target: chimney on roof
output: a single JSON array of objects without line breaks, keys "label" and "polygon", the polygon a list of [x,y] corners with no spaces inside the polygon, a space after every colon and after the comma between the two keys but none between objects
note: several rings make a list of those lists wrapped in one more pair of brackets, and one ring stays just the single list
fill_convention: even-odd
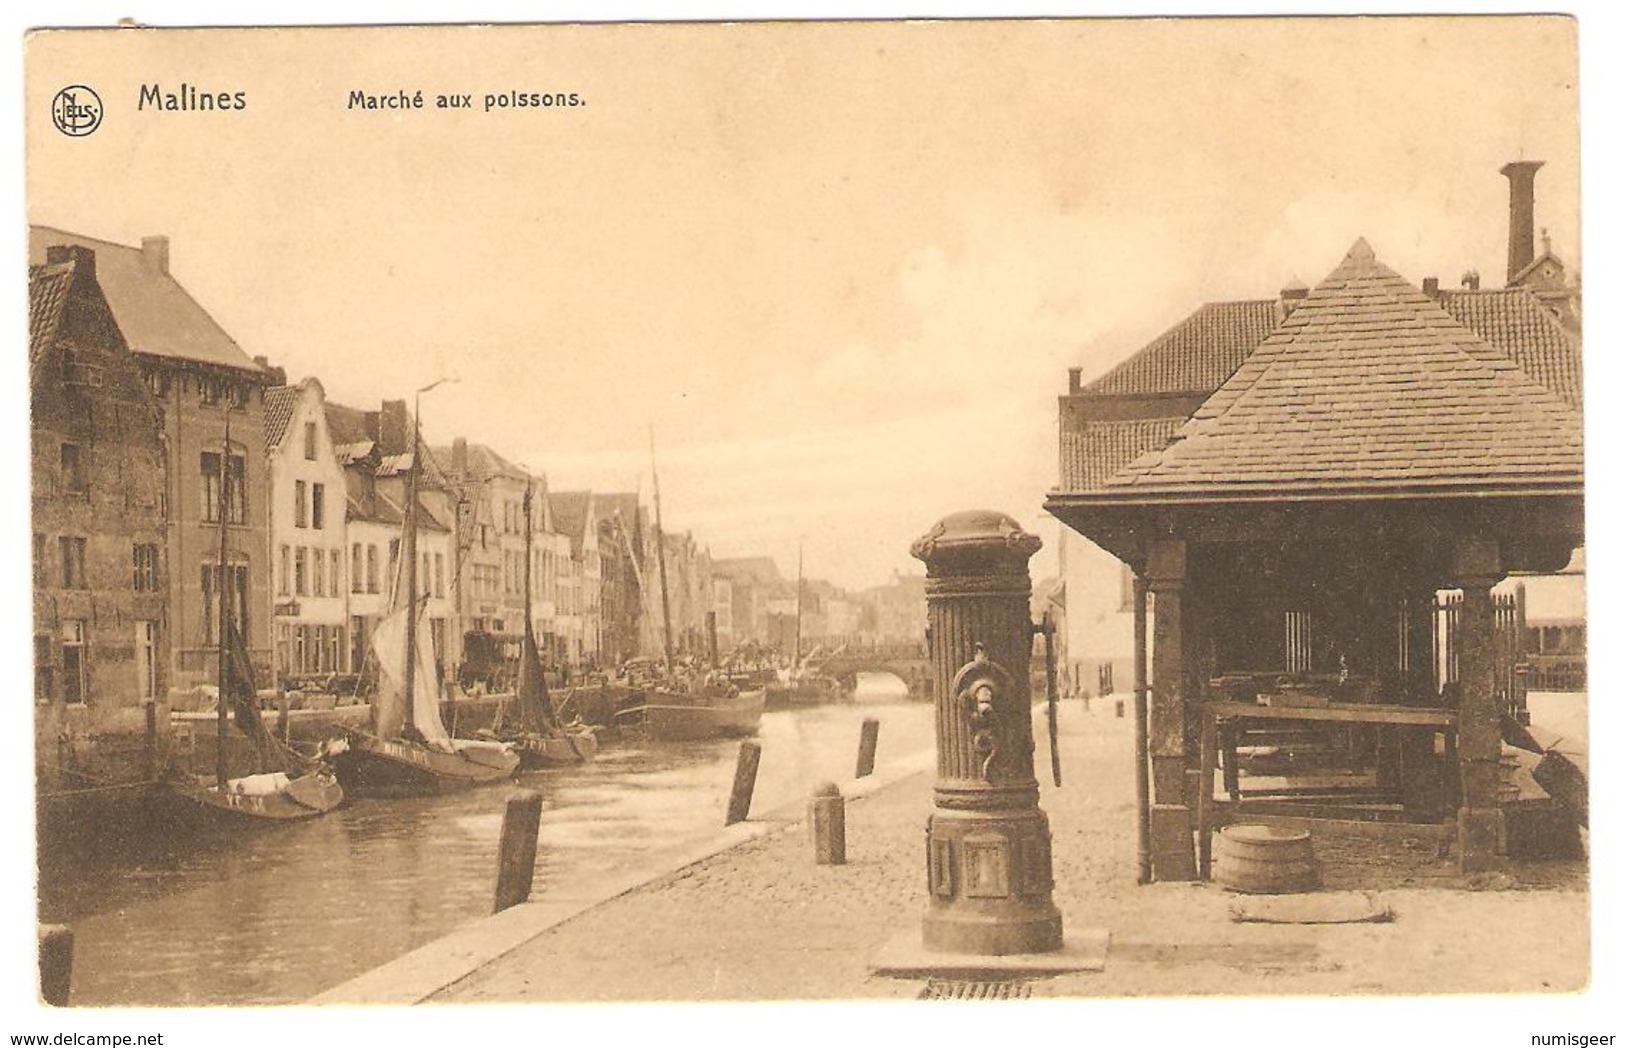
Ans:
[{"label": "chimney on roof", "polygon": [[1281,289],[1279,294],[1278,313],[1278,319],[1283,320],[1290,316],[1306,299],[1310,291],[1306,286],[1299,284],[1294,284]]},{"label": "chimney on roof", "polygon": [[1422,284],[1422,290],[1424,294],[1433,299],[1438,299],[1439,295],[1439,279],[1435,276],[1424,277]]},{"label": "chimney on roof", "polygon": [[377,423],[377,438],[382,454],[398,454],[411,450],[411,419],[406,408],[405,399],[382,401]]},{"label": "chimney on roof", "polygon": [[164,275],[169,275],[169,238],[163,235],[143,237],[141,243],[141,253],[143,261],[151,270]]},{"label": "chimney on roof", "polygon": [[1476,269],[1470,269],[1463,273],[1461,280],[1461,285],[1463,289],[1475,291],[1479,289],[1480,285],[1480,275]]},{"label": "chimney on roof", "polygon": [[1069,392],[1072,394],[1080,393],[1082,388],[1081,375],[1082,367],[1068,367],[1069,385]]},{"label": "chimney on roof", "polygon": [[1516,161],[1504,165],[1499,172],[1509,179],[1510,199],[1507,278],[1509,282],[1534,259],[1534,181],[1536,173],[1543,165],[1544,161]]},{"label": "chimney on roof", "polygon": [[95,254],[92,249],[79,245],[48,245],[46,253],[46,262],[53,265],[71,263],[79,270],[94,275],[96,270]]},{"label": "chimney on roof", "polygon": [[468,451],[466,438],[459,436],[454,439],[452,450],[451,470],[453,475],[459,479],[465,479],[468,471]]}]

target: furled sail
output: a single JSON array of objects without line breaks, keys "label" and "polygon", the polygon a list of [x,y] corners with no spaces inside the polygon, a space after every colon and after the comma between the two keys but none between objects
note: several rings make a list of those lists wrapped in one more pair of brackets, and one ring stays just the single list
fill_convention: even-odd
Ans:
[{"label": "furled sail", "polygon": [[557,726],[536,646],[532,637],[527,630],[522,642],[520,673],[518,685],[518,697],[521,723],[520,730],[526,732],[543,732]]},{"label": "furled sail", "polygon": [[236,727],[253,742],[256,752],[257,771],[297,774],[307,771],[312,762],[290,749],[266,729],[259,712],[251,660],[245,639],[234,621],[228,624],[227,642],[222,653],[227,661],[227,698]]},{"label": "furled sail", "polygon": [[[376,734],[385,739],[401,736],[405,723],[404,670],[407,619],[405,609],[396,609],[380,620],[373,634],[372,647],[378,664],[380,679],[374,706]],[[419,643],[415,653],[413,712],[414,726],[432,748],[452,753],[452,742],[440,718],[438,682],[430,646]]]}]

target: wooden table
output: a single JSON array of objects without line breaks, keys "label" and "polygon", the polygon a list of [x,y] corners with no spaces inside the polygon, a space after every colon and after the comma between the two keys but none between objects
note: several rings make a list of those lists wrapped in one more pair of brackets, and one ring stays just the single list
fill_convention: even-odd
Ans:
[{"label": "wooden table", "polygon": [[[1210,876],[1212,835],[1215,810],[1213,790],[1221,730],[1251,721],[1336,723],[1391,726],[1426,727],[1444,735],[1447,758],[1453,755],[1458,716],[1454,710],[1379,704],[1332,703],[1325,706],[1264,706],[1249,702],[1211,701],[1203,703],[1197,812],[1199,876],[1204,879]],[[1227,785],[1233,789],[1234,762],[1231,758],[1226,765]]]}]

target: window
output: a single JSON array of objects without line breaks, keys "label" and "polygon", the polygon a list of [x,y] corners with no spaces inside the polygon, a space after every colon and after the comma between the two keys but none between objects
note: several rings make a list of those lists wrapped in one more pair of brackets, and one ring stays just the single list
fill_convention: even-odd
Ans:
[{"label": "window", "polygon": [[368,544],[367,551],[366,582],[367,582],[366,591],[371,594],[379,594],[378,548],[376,544]]},{"label": "window", "polygon": [[279,557],[278,595],[286,596],[290,594],[291,557],[291,547],[285,544],[280,546]]},{"label": "window", "polygon": [[389,545],[388,576],[393,580],[398,578],[399,570],[399,556],[401,543],[399,539],[391,539]]},{"label": "window", "polygon": [[1286,639],[1286,667],[1289,672],[1300,673],[1312,671],[1312,624],[1311,613],[1307,610],[1291,610],[1285,614]]},{"label": "window", "polygon": [[218,404],[221,396],[221,384],[213,379],[203,378],[199,380],[199,395],[200,403],[206,406]]},{"label": "window", "polygon": [[133,581],[134,589],[139,592],[152,592],[158,589],[157,565],[158,561],[158,549],[156,544],[138,544],[133,545]]},{"label": "window", "polygon": [[63,676],[63,700],[71,704],[82,704],[88,702],[87,660],[85,654],[85,624],[83,620],[66,620],[61,629]]},{"label": "window", "polygon": [[444,557],[442,553],[436,552],[433,556],[434,568],[432,593],[437,597],[445,597],[444,580]]},{"label": "window", "polygon": [[62,568],[62,588],[79,589],[87,588],[87,583],[85,562],[86,556],[86,538],[64,536],[59,539]]},{"label": "window", "polygon": [[33,581],[36,586],[44,585],[46,569],[47,545],[47,540],[45,535],[41,533],[34,533],[32,539],[32,557]]},{"label": "window", "polygon": [[1102,696],[1114,694],[1113,664],[1109,662],[1103,662],[1097,668],[1097,676],[1098,694]]},{"label": "window", "polygon": [[351,546],[351,593],[362,593],[365,576],[365,571],[363,561],[362,546],[359,542]]},{"label": "window", "polygon": [[63,443],[60,450],[60,474],[63,492],[67,494],[82,495],[87,493],[88,488],[81,458],[81,449],[76,445],[69,443]]},{"label": "window", "polygon": [[325,558],[323,552],[320,548],[312,548],[311,553],[311,596],[322,597],[326,595],[325,577]]},{"label": "window", "polygon": [[305,422],[303,429],[303,455],[306,460],[314,461],[316,457],[316,424],[312,422]]},{"label": "window", "polygon": [[295,514],[294,523],[297,528],[304,528],[308,526],[308,513],[307,482],[298,479],[295,483]]},{"label": "window", "polygon": [[135,621],[135,656],[138,698],[142,704],[154,702],[158,691],[158,665],[157,648],[158,624],[153,621]]},{"label": "window", "polygon": [[210,646],[218,644],[219,608],[215,601],[223,596],[227,603],[227,612],[237,629],[246,637],[249,627],[248,604],[248,568],[246,564],[229,564],[223,578],[218,564],[202,564],[200,568],[201,595],[200,610],[202,620],[201,645]]},{"label": "window", "polygon": [[324,526],[324,504],[325,486],[322,482],[312,483],[311,502],[311,522],[314,529],[321,530]]},{"label": "window", "polygon": [[294,550],[294,591],[296,596],[309,596],[309,578],[308,551],[307,547],[300,546]]},{"label": "window", "polygon": [[[200,454],[202,520],[209,523],[219,523],[221,457],[219,452],[205,451]],[[245,459],[239,455],[231,455],[228,461],[225,492],[228,522],[234,524],[246,523],[247,500]]]},{"label": "window", "polygon": [[47,633],[36,633],[34,639],[35,699],[37,703],[48,703],[52,697],[54,649],[51,636]]},{"label": "window", "polygon": [[329,591],[332,596],[340,596],[343,592],[342,576],[343,556],[341,549],[332,549],[330,553],[330,566]]},{"label": "window", "polygon": [[420,557],[418,584],[421,594],[428,596],[431,592],[431,554],[425,551]]}]

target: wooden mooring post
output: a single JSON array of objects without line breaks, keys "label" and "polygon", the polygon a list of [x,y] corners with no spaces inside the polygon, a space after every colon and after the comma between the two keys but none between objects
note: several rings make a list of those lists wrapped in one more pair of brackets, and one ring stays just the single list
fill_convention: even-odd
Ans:
[{"label": "wooden mooring post", "polygon": [[741,743],[736,766],[736,770],[725,819],[725,826],[744,821],[748,816],[761,754],[760,743],[748,740]]},{"label": "wooden mooring post", "polygon": [[527,901],[532,887],[543,798],[540,792],[525,791],[507,801],[501,832],[493,913]]},{"label": "wooden mooring post", "polygon": [[860,745],[857,758],[855,777],[860,778],[870,775],[874,770],[880,725],[879,719],[867,718],[861,724]]}]

